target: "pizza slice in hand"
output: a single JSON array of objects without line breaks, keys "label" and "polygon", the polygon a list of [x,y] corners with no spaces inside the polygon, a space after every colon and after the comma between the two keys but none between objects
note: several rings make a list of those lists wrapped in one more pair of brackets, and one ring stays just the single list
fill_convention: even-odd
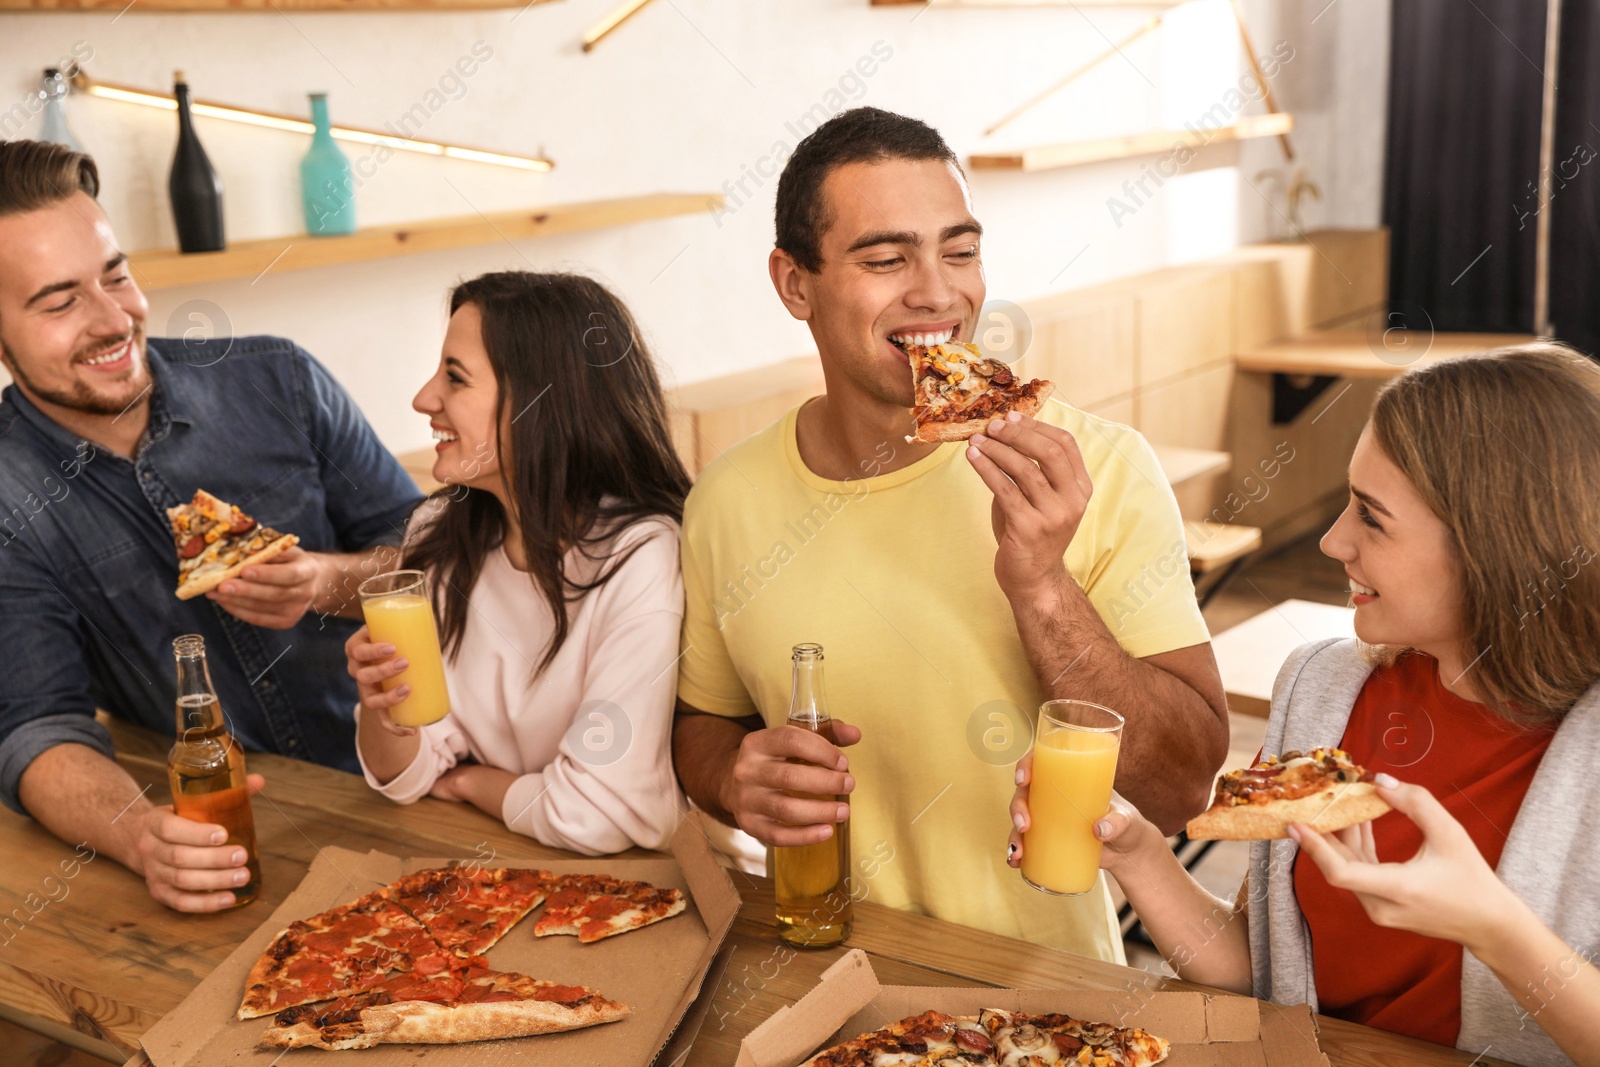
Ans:
[{"label": "pizza slice in hand", "polygon": [[982,431],[990,420],[1014,410],[1029,416],[1036,414],[1055,387],[1053,383],[1038,379],[1023,381],[1003,362],[983,355],[975,344],[954,341],[931,345],[902,344],[911,364],[914,381],[914,399],[911,411],[917,431],[905,439],[915,444],[965,440]]},{"label": "pizza slice in hand", "polygon": [[297,535],[282,533],[262,525],[238,508],[221,500],[204,490],[197,490],[191,503],[175,506],[166,510],[179,561],[178,599],[187,600],[210,591],[229,579],[237,576],[248,566],[269,560],[299,543]]},{"label": "pizza slice in hand", "polygon": [[1354,764],[1342,749],[1322,747],[1305,752],[1294,750],[1266,758],[1252,767],[1227,772],[1218,779],[1212,806],[1189,822],[1186,835],[1192,840],[1267,840],[1287,838],[1289,825],[1302,823],[1322,832],[1332,832],[1377,818],[1392,809],[1377,794],[1372,773]]},{"label": "pizza slice in hand", "polygon": [[588,943],[667,919],[682,912],[686,906],[686,897],[678,888],[659,888],[644,882],[623,880],[606,875],[575,874],[556,877],[544,911],[535,926],[535,936],[576,935],[582,943]]}]

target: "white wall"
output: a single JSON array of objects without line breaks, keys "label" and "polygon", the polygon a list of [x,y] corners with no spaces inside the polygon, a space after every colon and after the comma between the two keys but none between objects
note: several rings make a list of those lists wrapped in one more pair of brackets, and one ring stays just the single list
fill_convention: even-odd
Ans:
[{"label": "white wall", "polygon": [[[368,127],[396,121],[417,103],[433,108],[422,136],[520,153],[547,152],[559,165],[547,176],[401,154],[381,166],[357,194],[362,225],[647,192],[725,190],[733,211],[621,228],[151,293],[151,333],[173,334],[214,321],[233,332],[289,335],[320,357],[352,391],[391,448],[418,448],[428,432],[408,401],[436,360],[449,284],[490,269],[578,269],[596,274],[620,291],[644,325],[671,380],[685,383],[810,351],[809,334],[782,311],[765,278],[776,164],[795,144],[801,118],[863,102],[920,116],[940,128],[958,152],[1178,126],[1213,107],[1246,70],[1226,0],[1196,0],[1043,107],[988,140],[980,132],[1015,105],[1138,27],[1152,12],[1089,7],[991,11],[868,6],[867,0],[658,0],[586,56],[576,42],[617,0],[566,0],[522,10],[458,13],[169,15],[140,13],[0,15],[0,116],[35,86],[39,69],[87,45],[89,73],[108,82],[162,88],[181,67],[198,97],[299,114],[307,91],[328,90],[335,120]],[[1156,268],[1282,233],[1281,195],[1254,176],[1282,161],[1275,140],[1211,148],[1120,218],[1107,205],[1151,160],[1128,160],[1036,174],[974,172],[971,187],[985,237],[990,297],[1018,300]],[[1375,226],[1379,220],[1389,0],[1247,0],[1257,53],[1285,41],[1294,53],[1273,82],[1281,106],[1297,113],[1296,148],[1326,197],[1305,212],[1310,225]],[[72,126],[103,168],[103,203],[129,250],[175,243],[164,191],[176,124],[170,113],[78,96],[70,101]],[[308,142],[299,136],[200,119],[199,132],[223,178],[230,239],[300,234],[297,163]],[[455,64],[491,50],[470,78],[453,83]]]}]

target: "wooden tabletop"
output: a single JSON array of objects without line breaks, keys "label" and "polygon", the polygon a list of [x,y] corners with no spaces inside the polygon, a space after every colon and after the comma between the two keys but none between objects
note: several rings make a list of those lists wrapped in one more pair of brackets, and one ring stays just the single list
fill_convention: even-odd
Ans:
[{"label": "wooden tabletop", "polygon": [[[264,887],[257,903],[230,913],[197,917],[168,911],[149,899],[142,881],[104,856],[83,865],[71,879],[61,880],[56,867],[74,851],[29,820],[0,810],[0,892],[8,905],[44,902],[26,924],[9,921],[0,937],[0,1015],[49,1032],[70,1028],[84,1045],[146,1067],[138,1038],[187,994],[298,884],[319,847],[376,848],[399,854],[472,854],[483,844],[532,859],[573,857],[507,831],[501,823],[468,807],[431,799],[401,808],[373,792],[357,777],[286,758],[255,754],[249,766],[267,777],[267,789],[254,801]],[[873,904],[859,904],[850,946],[866,950],[883,981],[894,984],[1134,989],[1155,981],[1158,988],[1183,989],[1194,986]],[[719,980],[706,984],[711,1001],[693,1048],[672,1067],[731,1067],[741,1038],[775,1010],[800,998],[844,949],[795,952],[777,940],[771,881],[734,872],[744,904],[725,947],[728,963]],[[1474,1061],[1462,1053],[1329,1019],[1320,1019],[1323,1047],[1333,1064],[1369,1067],[1399,1063],[1465,1067]],[[119,762],[156,797],[164,797],[166,739],[118,725]]]},{"label": "wooden tabletop", "polygon": [[1518,334],[1450,333],[1421,329],[1385,330],[1323,330],[1235,355],[1235,367],[1245,371],[1369,378],[1393,378],[1414,366],[1491,349],[1534,342],[1535,336]]}]

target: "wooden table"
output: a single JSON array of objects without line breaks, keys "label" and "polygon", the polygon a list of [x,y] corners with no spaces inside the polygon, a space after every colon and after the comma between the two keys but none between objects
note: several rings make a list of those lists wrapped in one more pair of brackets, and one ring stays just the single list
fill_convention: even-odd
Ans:
[{"label": "wooden table", "polygon": [[[267,790],[254,802],[265,884],[258,903],[230,914],[183,916],[152,903],[141,880],[103,856],[83,866],[63,895],[42,882],[73,850],[28,820],[0,810],[0,898],[13,907],[30,893],[58,895],[0,948],[0,1015],[47,1032],[71,1031],[78,1044],[143,1067],[150,1063],[136,1047],[140,1035],[170,1010],[292,890],[320,845],[381,849],[400,854],[472,854],[481,843],[530,859],[571,857],[509,832],[497,821],[464,806],[429,799],[400,808],[368,789],[360,778],[282,757],[251,755],[251,768],[267,777]],[[897,984],[1128,988],[1131,981],[1175,989],[1196,987],[869,903],[858,906],[851,946],[866,950],[884,981]],[[720,981],[707,986],[713,1001],[693,1047],[674,1067],[730,1067],[741,1038],[775,1010],[803,996],[843,949],[794,953],[777,940],[770,880],[733,873],[745,901],[726,946],[729,961]],[[1464,1067],[1474,1061],[1462,1053],[1333,1020],[1321,1019],[1322,1045],[1333,1064],[1372,1067],[1401,1063]],[[156,797],[165,793],[165,739],[120,725],[114,729],[121,764]]]},{"label": "wooden table", "polygon": [[1269,714],[1273,685],[1280,668],[1294,650],[1304,644],[1330,637],[1354,637],[1354,608],[1291,599],[1277,604],[1213,637],[1212,645],[1231,711],[1264,717]]}]

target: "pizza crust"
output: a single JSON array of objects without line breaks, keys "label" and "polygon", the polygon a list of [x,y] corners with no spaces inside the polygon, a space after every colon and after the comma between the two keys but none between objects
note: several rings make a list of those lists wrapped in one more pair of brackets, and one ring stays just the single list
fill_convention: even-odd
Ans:
[{"label": "pizza crust", "polygon": [[239,575],[246,567],[267,561],[299,543],[298,535],[286,534],[262,549],[223,571],[180,584],[176,593],[179,600],[188,600],[210,591],[224,582]]},{"label": "pizza crust", "polygon": [[1041,380],[1033,393],[996,412],[981,418],[955,422],[931,422],[917,426],[916,434],[905,437],[908,443],[938,443],[967,440],[976,434],[984,431],[990,422],[997,418],[1003,419],[1009,411],[1015,411],[1030,417],[1036,415],[1053,391],[1054,383]]},{"label": "pizza crust", "polygon": [[1365,781],[1332,785],[1320,792],[1300,798],[1230,806],[1215,806],[1190,821],[1185,831],[1191,840],[1270,840],[1287,838],[1289,825],[1300,823],[1322,832],[1331,832],[1374,819],[1390,811],[1390,806],[1377,795],[1376,786]]},{"label": "pizza crust", "polygon": [[529,1036],[570,1030],[621,1020],[630,1014],[627,1005],[599,999],[575,1008],[548,1001],[522,1000],[447,1006],[422,1000],[366,1007],[359,1012],[359,1021],[318,1028],[310,1020],[266,1029],[259,1040],[262,1048],[316,1047],[331,1050],[366,1048],[385,1043],[448,1044]]}]

